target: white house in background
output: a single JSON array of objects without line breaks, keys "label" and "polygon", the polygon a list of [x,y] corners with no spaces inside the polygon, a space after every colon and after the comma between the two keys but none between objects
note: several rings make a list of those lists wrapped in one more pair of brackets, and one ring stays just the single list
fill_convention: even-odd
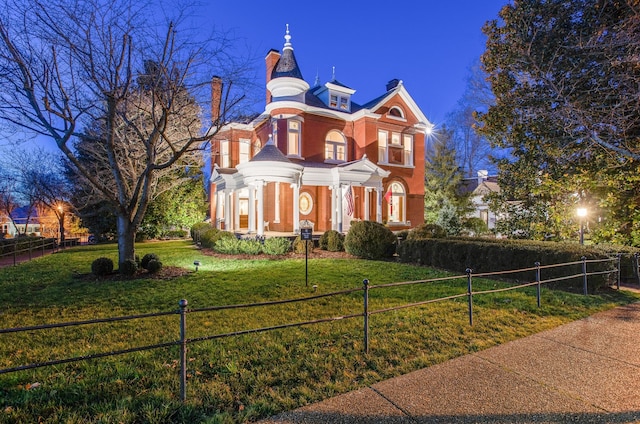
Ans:
[{"label": "white house in background", "polygon": [[497,216],[494,212],[490,210],[489,205],[485,198],[488,194],[500,192],[500,188],[497,182],[497,176],[489,176],[487,169],[477,171],[477,178],[467,178],[463,180],[461,190],[464,193],[470,193],[470,201],[474,210],[467,216],[480,218],[486,223],[489,230],[494,230],[496,225]]}]

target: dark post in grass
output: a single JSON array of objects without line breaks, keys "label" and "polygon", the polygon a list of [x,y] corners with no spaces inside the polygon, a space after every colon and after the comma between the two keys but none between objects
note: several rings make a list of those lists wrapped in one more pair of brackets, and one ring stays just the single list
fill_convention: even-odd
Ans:
[{"label": "dark post in grass", "polygon": [[617,277],[617,290],[620,290],[621,278],[621,269],[622,271],[621,262],[622,255],[623,254],[619,253],[617,255],[617,266],[618,270]]},{"label": "dark post in grass", "polygon": [[581,258],[582,262],[583,283],[583,294],[586,295],[588,294],[587,275],[587,267],[586,256],[582,256]]},{"label": "dark post in grass", "polygon": [[467,267],[466,271],[467,275],[468,291],[467,293],[468,297],[469,323],[472,327],[473,323],[473,309],[472,288],[472,269]]},{"label": "dark post in grass", "polygon": [[186,362],[186,352],[187,348],[186,337],[186,309],[188,302],[185,298],[179,301],[180,313],[180,391],[181,401],[184,402],[186,401],[186,381],[187,377]]},{"label": "dark post in grass", "polygon": [[300,222],[301,239],[305,244],[305,286],[308,287],[308,245],[309,241],[312,241],[312,226],[310,221],[306,220]]},{"label": "dark post in grass", "polygon": [[537,292],[537,306],[540,307],[541,305],[541,281],[540,266],[540,262],[535,262],[536,272]]},{"label": "dark post in grass", "polygon": [[363,315],[364,325],[364,349],[365,353],[369,354],[369,319],[368,302],[369,280],[364,278],[363,283],[363,289],[364,287],[363,294],[364,292],[363,299],[364,311]]}]

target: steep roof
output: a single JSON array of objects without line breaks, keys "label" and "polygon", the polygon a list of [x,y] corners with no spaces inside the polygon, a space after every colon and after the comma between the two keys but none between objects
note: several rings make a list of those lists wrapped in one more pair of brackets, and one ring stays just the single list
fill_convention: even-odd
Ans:
[{"label": "steep roof", "polygon": [[290,77],[304,80],[301,72],[294,54],[292,45],[290,41],[291,37],[289,30],[288,24],[286,25],[285,43],[282,54],[271,73],[271,79],[282,77]]},{"label": "steep roof", "polygon": [[274,143],[270,134],[269,141],[262,148],[250,161],[251,162],[268,161],[281,162],[292,163],[277,147]]}]

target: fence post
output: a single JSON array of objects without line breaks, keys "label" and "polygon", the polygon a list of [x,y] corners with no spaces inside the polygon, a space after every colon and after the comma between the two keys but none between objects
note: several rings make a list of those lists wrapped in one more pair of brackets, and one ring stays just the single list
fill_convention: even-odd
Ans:
[{"label": "fence post", "polygon": [[186,401],[186,381],[187,377],[186,362],[186,349],[187,351],[186,342],[186,308],[188,303],[186,299],[182,299],[179,303],[180,311],[180,381],[180,391],[181,401],[184,402]]},{"label": "fence post", "polygon": [[622,265],[621,267],[622,261],[621,259],[623,254],[619,253],[617,255],[617,265],[618,269],[617,278],[617,290],[620,290],[621,279]]},{"label": "fence post", "polygon": [[472,271],[471,267],[466,269],[467,277],[467,283],[468,293],[467,291],[468,299],[469,324],[472,326],[473,324],[473,309],[472,288]]},{"label": "fence post", "polygon": [[587,267],[586,256],[582,256],[581,258],[582,262],[583,283],[583,293],[584,295],[588,295],[587,274]]},{"label": "fence post", "polygon": [[535,262],[536,272],[537,292],[537,306],[541,308],[541,281],[540,266],[540,262]]},{"label": "fence post", "polygon": [[363,299],[364,311],[363,315],[364,327],[364,350],[367,355],[369,352],[369,319],[368,302],[369,280],[364,278],[363,283],[364,292],[363,290]]}]

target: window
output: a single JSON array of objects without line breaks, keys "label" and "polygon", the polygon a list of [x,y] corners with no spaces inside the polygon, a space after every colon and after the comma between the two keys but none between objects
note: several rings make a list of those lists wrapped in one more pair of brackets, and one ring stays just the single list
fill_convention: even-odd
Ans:
[{"label": "window", "polygon": [[218,143],[220,143],[220,152],[219,150],[220,158],[220,167],[225,168],[230,168],[231,166],[231,162],[229,145],[229,141],[227,140],[222,140]]},{"label": "window", "polygon": [[396,118],[404,118],[404,114],[402,110],[399,107],[395,106],[389,110],[388,115],[389,115]]},{"label": "window", "polygon": [[250,153],[251,147],[250,140],[246,139],[240,139],[239,142],[239,163],[244,163],[249,161],[250,157]]},{"label": "window", "polygon": [[388,145],[388,133],[385,131],[378,131],[378,162],[383,163],[388,163],[387,149]]},{"label": "window", "polygon": [[389,135],[387,131],[380,130],[378,136],[378,143],[379,155],[378,162],[384,164],[407,166],[414,166],[413,145],[413,135],[396,132],[391,132],[391,140],[390,144],[388,139]]},{"label": "window", "polygon": [[404,159],[404,166],[413,166],[413,135],[404,134],[403,137]]},{"label": "window", "polygon": [[338,109],[346,111],[349,111],[349,98],[350,97],[337,94],[330,94],[329,99],[329,106],[332,108]]},{"label": "window", "polygon": [[330,161],[338,161],[342,162],[346,161],[346,142],[344,137],[339,131],[333,130],[327,134],[325,144],[325,160]]},{"label": "window", "polygon": [[406,219],[406,192],[404,186],[398,182],[394,182],[390,185],[385,197],[388,203],[387,204],[387,221],[390,223],[404,223]]},{"label": "window", "polygon": [[287,151],[288,155],[300,156],[301,125],[299,121],[293,120],[288,120],[288,140]]}]

